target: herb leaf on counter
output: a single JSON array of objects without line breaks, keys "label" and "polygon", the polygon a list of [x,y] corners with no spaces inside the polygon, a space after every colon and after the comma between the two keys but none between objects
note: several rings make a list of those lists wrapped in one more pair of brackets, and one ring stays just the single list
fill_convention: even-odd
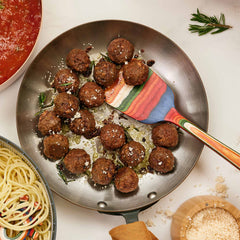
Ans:
[{"label": "herb leaf on counter", "polygon": [[203,23],[203,25],[200,25],[190,24],[188,30],[193,33],[198,33],[199,36],[206,34],[210,32],[213,34],[219,33],[229,29],[233,27],[225,24],[225,17],[223,13],[221,13],[219,19],[215,16],[210,17],[202,13],[200,13],[199,9],[197,9],[197,13],[193,13],[192,16],[191,21],[197,21],[195,22]]}]

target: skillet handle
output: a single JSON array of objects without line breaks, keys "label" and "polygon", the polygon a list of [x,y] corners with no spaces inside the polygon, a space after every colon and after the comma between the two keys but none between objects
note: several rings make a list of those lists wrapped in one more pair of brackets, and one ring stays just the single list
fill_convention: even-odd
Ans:
[{"label": "skillet handle", "polygon": [[141,210],[134,210],[136,211],[124,212],[120,214],[124,217],[127,224],[130,223],[136,222],[139,221],[138,216],[138,215],[140,211]]},{"label": "skillet handle", "polygon": [[233,165],[240,170],[240,154],[227,146],[208,134],[193,124],[188,120],[178,113],[176,109],[172,108],[167,115],[166,115],[164,120],[169,121],[177,125],[200,140],[205,144],[216,152],[228,161]]},{"label": "skillet handle", "polygon": [[99,213],[101,213],[111,215],[115,215],[122,216],[124,217],[127,224],[130,223],[132,223],[140,220],[138,220],[138,216],[139,212],[143,209],[138,209],[136,210],[124,212],[105,212],[99,211]]}]

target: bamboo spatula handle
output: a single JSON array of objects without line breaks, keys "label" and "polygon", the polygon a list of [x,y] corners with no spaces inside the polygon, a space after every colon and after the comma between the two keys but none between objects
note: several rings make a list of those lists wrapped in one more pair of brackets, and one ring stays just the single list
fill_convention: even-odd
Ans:
[{"label": "bamboo spatula handle", "polygon": [[240,154],[227,146],[218,140],[208,134],[196,126],[180,114],[179,114],[175,108],[172,108],[166,116],[164,120],[169,121],[180,127],[200,140],[232,164],[240,170]]}]

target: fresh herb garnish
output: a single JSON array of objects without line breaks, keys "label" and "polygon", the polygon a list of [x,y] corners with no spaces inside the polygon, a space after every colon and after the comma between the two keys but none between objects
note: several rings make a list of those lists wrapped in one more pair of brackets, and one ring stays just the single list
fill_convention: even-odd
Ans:
[{"label": "fresh herb garnish", "polygon": [[2,1],[0,1],[0,9],[4,9],[6,7],[4,6]]},{"label": "fresh herb garnish", "polygon": [[138,133],[139,131],[140,130],[136,127],[134,127],[134,131],[135,129]]},{"label": "fresh herb garnish", "polygon": [[75,181],[75,179],[69,179],[71,180],[67,179],[67,178],[63,171],[63,165],[61,161],[60,163],[56,164],[56,167],[58,171],[58,175],[59,175],[66,185],[70,182]]},{"label": "fresh herb garnish", "polygon": [[91,68],[95,67],[95,61],[93,61],[95,60],[91,61],[90,65],[90,69],[93,69]]},{"label": "fresh herb garnish", "polygon": [[133,141],[133,139],[127,130],[128,129],[124,129],[125,134],[127,142]]},{"label": "fresh herb garnish", "polygon": [[195,21],[201,23],[203,23],[203,25],[194,25],[190,24],[188,30],[192,32],[193,33],[198,33],[199,36],[206,34],[210,32],[213,34],[219,33],[231,28],[233,27],[225,24],[225,17],[223,13],[220,14],[220,18],[218,20],[216,16],[209,17],[204,14],[200,13],[199,9],[197,9],[197,13],[192,14],[193,18],[192,16],[191,21]]},{"label": "fresh herb garnish", "polygon": [[60,86],[68,86],[74,83],[71,82],[66,83],[60,84]]},{"label": "fresh herb garnish", "polygon": [[38,97],[39,103],[40,111],[39,111],[34,115],[36,116],[40,115],[43,111],[43,110],[52,106],[53,105],[53,101],[52,98],[50,103],[49,100],[47,104],[46,102],[47,98],[47,96],[45,92],[41,92],[39,95],[39,99]]},{"label": "fresh herb garnish", "polygon": [[41,92],[39,96],[39,105],[41,108],[44,107],[44,104],[46,100],[46,94],[43,92]]},{"label": "fresh herb garnish", "polygon": [[107,52],[106,55],[102,53],[100,53],[102,57],[105,61],[112,62],[112,61],[109,57]]}]

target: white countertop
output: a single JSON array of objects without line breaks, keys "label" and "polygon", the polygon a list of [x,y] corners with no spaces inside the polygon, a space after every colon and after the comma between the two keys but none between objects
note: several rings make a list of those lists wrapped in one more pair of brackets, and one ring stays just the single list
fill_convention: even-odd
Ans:
[{"label": "white countertop", "polygon": [[[240,113],[239,107],[240,99],[240,66],[240,0],[234,0],[185,0],[181,1],[177,0],[122,0],[118,1],[106,0],[94,0],[87,2],[80,0],[42,0],[44,11],[42,32],[34,56],[50,41],[61,33],[75,26],[91,21],[109,19],[117,19],[138,22],[155,29],[174,41],[190,58],[198,71],[205,87],[209,105],[209,133],[235,150],[240,151],[240,129],[239,125]],[[171,218],[160,211],[174,212],[182,202],[193,196],[203,194],[217,194],[215,190],[216,179],[219,175],[225,179],[223,184],[227,186],[227,200],[240,209],[240,192],[239,188],[240,178],[240,172],[225,160],[205,146],[197,164],[186,180],[175,190],[156,204],[139,215],[139,219],[145,222],[149,220],[155,225],[149,228],[159,239],[170,240],[170,230]],[[108,232],[111,228],[125,223],[123,218],[119,216],[110,216],[76,206],[62,199],[54,193],[54,197],[57,213],[57,240],[66,240],[81,239],[88,240],[93,239],[104,240],[111,239]],[[16,127],[16,104],[18,91],[22,80],[22,76],[11,86],[0,93],[0,134],[19,145]],[[201,37],[188,31],[191,15],[197,8],[208,15],[214,15],[219,16],[221,12],[225,14],[227,24],[232,25],[232,29],[216,35],[209,34]]]}]

